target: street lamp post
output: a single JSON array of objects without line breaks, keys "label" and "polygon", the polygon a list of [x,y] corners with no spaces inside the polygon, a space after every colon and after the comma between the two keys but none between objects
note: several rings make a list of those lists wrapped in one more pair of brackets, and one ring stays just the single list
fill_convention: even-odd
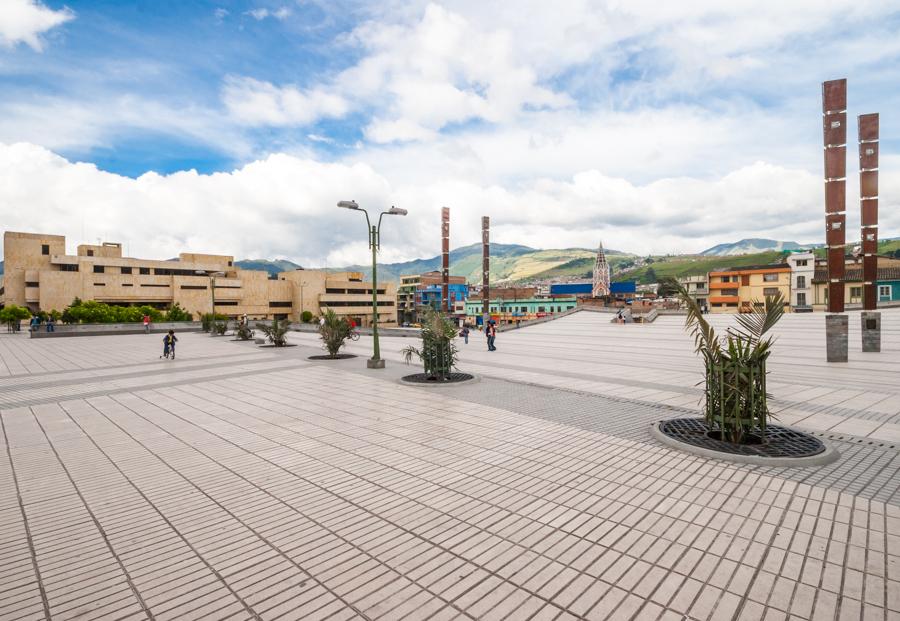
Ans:
[{"label": "street lamp post", "polygon": [[210,336],[216,336],[215,323],[216,325],[215,300],[215,278],[218,276],[224,276],[225,272],[220,271],[212,272],[199,270],[194,273],[201,275],[206,275],[209,277],[211,298],[211,311]]},{"label": "street lamp post", "polygon": [[385,361],[380,356],[378,328],[377,281],[377,251],[380,247],[380,228],[383,215],[407,215],[407,210],[391,206],[389,210],[380,213],[377,225],[372,225],[366,210],[359,207],[357,203],[352,201],[341,201],[336,204],[340,208],[344,208],[364,212],[366,219],[369,238],[369,246],[372,251],[372,303],[373,311],[373,357],[367,361],[367,368],[385,368]]}]

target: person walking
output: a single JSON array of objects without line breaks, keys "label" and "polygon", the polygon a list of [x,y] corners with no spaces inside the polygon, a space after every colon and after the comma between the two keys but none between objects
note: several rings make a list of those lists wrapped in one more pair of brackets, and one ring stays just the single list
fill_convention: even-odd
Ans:
[{"label": "person walking", "polygon": [[469,332],[469,327],[466,325],[464,325],[461,331],[461,336],[463,336],[465,345],[466,344],[468,344]]},{"label": "person walking", "polygon": [[178,339],[174,334],[174,330],[169,330],[167,334],[165,335],[163,340],[164,344],[164,350],[163,354],[160,358],[164,357],[168,359],[170,355],[173,360],[175,359],[175,345]]},{"label": "person walking", "polygon": [[494,320],[491,320],[486,330],[487,342],[489,351],[495,351],[496,325]]},{"label": "person walking", "polygon": [[39,317],[36,315],[31,318],[29,325],[29,329],[31,333],[37,331],[40,321]]},{"label": "person walking", "polygon": [[145,331],[145,333],[149,333],[150,323],[150,316],[146,313],[143,317],[143,324]]}]

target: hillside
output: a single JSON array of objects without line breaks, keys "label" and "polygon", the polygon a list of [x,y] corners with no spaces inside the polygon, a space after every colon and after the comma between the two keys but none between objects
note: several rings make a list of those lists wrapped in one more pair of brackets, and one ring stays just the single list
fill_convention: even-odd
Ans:
[{"label": "hillside", "polygon": [[782,241],[760,238],[747,238],[737,242],[718,244],[699,253],[702,256],[732,256],[748,254],[756,254],[771,251],[798,250],[809,246],[804,246],[792,241]]},{"label": "hillside", "polygon": [[[525,279],[577,260],[588,260],[592,266],[596,251],[577,248],[550,250],[541,250],[519,245],[491,244],[491,282],[502,282]],[[465,277],[469,283],[481,283],[482,249],[480,243],[451,250],[450,255],[450,271],[452,275]],[[440,269],[441,259],[439,255],[431,258],[391,264],[378,264],[379,280],[399,281],[401,275],[421,273]],[[357,265],[334,269],[360,271],[369,279],[371,270],[368,266]],[[619,251],[607,250],[607,254],[623,256]]]},{"label": "hillside", "polygon": [[717,256],[708,257],[697,255],[686,255],[652,258],[653,262],[635,269],[620,272],[613,275],[613,280],[635,280],[645,284],[657,282],[659,278],[668,277],[678,277],[703,274],[722,269],[755,265],[765,265],[782,261],[784,253],[776,251],[721,257]]},{"label": "hillside", "polygon": [[245,259],[235,262],[235,266],[245,270],[250,270],[267,271],[271,276],[284,271],[290,271],[301,268],[301,266],[288,260]]}]

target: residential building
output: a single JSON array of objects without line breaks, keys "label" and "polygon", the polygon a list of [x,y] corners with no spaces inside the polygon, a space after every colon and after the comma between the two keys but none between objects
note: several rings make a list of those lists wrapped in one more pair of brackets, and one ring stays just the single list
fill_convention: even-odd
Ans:
[{"label": "residential building", "polygon": [[[876,300],[880,303],[900,301],[900,259],[878,255],[877,262]],[[863,293],[862,264],[859,257],[847,257],[845,264],[845,303],[849,308],[861,307]],[[812,298],[811,303],[814,310],[819,311],[826,311],[828,295],[827,260],[818,258],[815,263],[815,272],[812,281],[811,292]]]},{"label": "residential building", "polygon": [[813,282],[815,274],[815,256],[812,251],[792,252],[787,258],[787,263],[791,269],[791,307],[795,310],[812,310],[814,295]]},{"label": "residential building", "polygon": [[709,274],[702,274],[700,275],[692,275],[678,278],[678,282],[684,286],[690,297],[694,299],[701,308],[709,308],[709,303],[708,299],[709,293]]},{"label": "residential building", "polygon": [[[490,317],[499,323],[511,323],[539,318],[575,309],[579,301],[575,297],[559,298],[539,298],[530,297],[518,299],[492,298],[489,302]],[[481,299],[471,299],[466,302],[466,311],[467,321],[474,324],[481,325],[483,320],[483,307]]]},{"label": "residential building", "polygon": [[790,309],[791,268],[786,264],[751,266],[712,272],[709,273],[709,308],[712,313],[752,312],[755,305],[762,305],[766,297],[779,294],[783,296],[786,310]]},{"label": "residential building", "polygon": [[[195,316],[211,312],[215,296],[215,312],[231,317],[244,315],[256,319],[284,319],[299,320],[304,309],[318,316],[324,307],[331,307],[340,314],[357,318],[359,324],[367,325],[371,319],[372,290],[359,273],[329,273],[322,271],[300,270],[282,273],[274,280],[264,271],[243,270],[236,267],[232,256],[182,252],[177,260],[154,260],[123,257],[121,244],[78,245],[76,255],[66,254],[66,241],[64,236],[11,232],[4,232],[4,278],[0,293],[0,304],[14,304],[28,307],[33,312],[65,309],[76,298],[126,306],[146,305],[165,310],[176,303]],[[381,321],[387,324],[396,323],[395,285],[379,285],[378,300]]]},{"label": "residential building", "polygon": [[[397,289],[397,307],[398,317],[401,322],[415,322],[419,320],[418,311],[426,305],[436,309],[442,308],[443,304],[442,275],[440,271],[431,271],[418,275],[402,275],[399,287]],[[465,308],[464,303],[468,295],[469,289],[464,276],[449,276],[448,294],[451,313],[463,314]]]}]

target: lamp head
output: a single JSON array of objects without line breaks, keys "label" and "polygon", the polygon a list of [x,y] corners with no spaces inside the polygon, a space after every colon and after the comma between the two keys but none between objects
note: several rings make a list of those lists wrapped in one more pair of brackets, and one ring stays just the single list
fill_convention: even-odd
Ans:
[{"label": "lamp head", "polygon": [[358,204],[355,201],[352,200],[348,201],[340,201],[336,204],[339,208],[343,208],[355,210],[358,210],[359,208]]},{"label": "lamp head", "polygon": [[392,206],[387,212],[388,214],[393,215],[400,215],[404,216],[408,213],[406,209],[399,208]]}]

